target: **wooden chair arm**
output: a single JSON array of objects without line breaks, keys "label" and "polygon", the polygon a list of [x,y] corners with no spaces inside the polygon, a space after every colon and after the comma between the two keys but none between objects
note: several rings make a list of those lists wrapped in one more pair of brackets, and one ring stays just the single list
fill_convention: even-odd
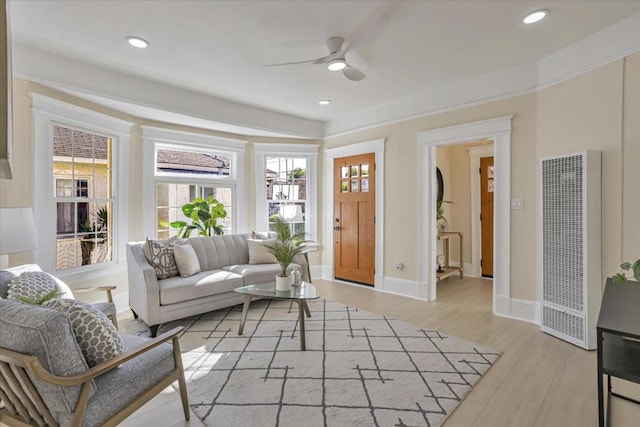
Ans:
[{"label": "wooden chair arm", "polygon": [[105,291],[107,294],[107,298],[108,302],[113,303],[113,300],[111,291],[115,290],[117,286],[113,285],[107,285],[105,286],[100,286],[81,288],[72,289],[73,294],[74,293],[81,293],[99,291]]},{"label": "wooden chair arm", "polygon": [[183,327],[179,326],[157,337],[152,339],[148,342],[133,348],[125,352],[110,360],[95,366],[80,374],[62,377],[50,374],[40,363],[38,359],[34,356],[30,356],[15,352],[3,349],[0,350],[0,361],[15,363],[20,366],[30,369],[42,380],[53,384],[64,386],[72,386],[81,384],[91,380],[152,349],[169,340],[174,340],[174,344],[177,343],[177,336],[183,331]]}]

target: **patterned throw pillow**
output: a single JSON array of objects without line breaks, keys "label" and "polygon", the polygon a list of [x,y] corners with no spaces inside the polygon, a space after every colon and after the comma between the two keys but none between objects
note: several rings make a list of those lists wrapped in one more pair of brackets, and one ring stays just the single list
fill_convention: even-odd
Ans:
[{"label": "patterned throw pillow", "polygon": [[59,293],[54,297],[59,297],[63,296],[72,298],[73,296],[67,286],[58,284],[54,278],[47,273],[38,271],[24,272],[11,280],[8,285],[7,298],[20,301],[36,303],[48,294],[57,289]]},{"label": "patterned throw pillow", "polygon": [[167,240],[151,240],[147,238],[144,248],[144,252],[145,256],[149,262],[154,268],[158,279],[164,279],[170,277],[178,276],[179,273],[175,259],[174,252],[174,246],[178,240],[175,236]]},{"label": "patterned throw pillow", "polygon": [[92,307],[88,304],[80,301],[67,299],[56,298],[46,301],[43,305],[50,307],[65,313],[69,318],[75,336],[87,363],[90,368],[113,358],[120,354],[124,347],[122,339],[117,330],[110,320],[101,312]]}]

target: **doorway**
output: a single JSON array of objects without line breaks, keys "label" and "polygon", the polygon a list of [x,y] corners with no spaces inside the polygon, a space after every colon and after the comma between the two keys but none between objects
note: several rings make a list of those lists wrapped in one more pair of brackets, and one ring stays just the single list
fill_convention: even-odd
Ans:
[{"label": "doorway", "polygon": [[333,234],[334,238],[334,275],[336,279],[374,286],[375,252],[375,192],[376,182],[375,153],[368,153],[360,155],[334,158],[334,182],[333,186],[334,202]]},{"label": "doorway", "polygon": [[436,245],[436,193],[435,154],[436,146],[457,144],[481,140],[492,140],[494,145],[495,174],[494,225],[494,263],[493,310],[494,314],[509,316],[511,311],[510,286],[510,179],[511,115],[492,119],[435,129],[418,133],[417,140],[419,151],[419,178],[420,182],[419,193],[420,204],[419,227],[419,248],[418,252],[420,267],[418,274],[418,297],[430,300],[436,300],[437,284],[435,277],[436,263],[432,261],[436,259],[437,250]]},{"label": "doorway", "polygon": [[375,288],[381,290],[386,290],[384,276],[384,259],[383,240],[381,236],[384,236],[384,179],[385,161],[384,157],[385,145],[385,139],[380,139],[332,148],[328,148],[324,150],[325,157],[323,171],[324,178],[323,205],[323,251],[326,257],[323,261],[322,277],[331,280],[336,280],[335,261],[335,243],[333,230],[335,221],[334,196],[334,182],[335,178],[334,161],[337,158],[355,156],[370,153],[374,153],[375,167],[375,181],[373,191],[375,198],[374,246],[375,250],[373,271],[374,277],[373,283]]},{"label": "doorway", "polygon": [[481,204],[480,208],[481,238],[481,259],[480,261],[482,277],[493,278],[493,230],[494,208],[493,209],[495,186],[495,178],[494,157],[485,157],[480,159],[480,200]]}]

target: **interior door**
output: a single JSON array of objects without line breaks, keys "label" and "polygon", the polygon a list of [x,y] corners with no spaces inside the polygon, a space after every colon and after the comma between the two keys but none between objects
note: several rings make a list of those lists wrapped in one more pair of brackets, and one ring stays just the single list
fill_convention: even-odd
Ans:
[{"label": "interior door", "polygon": [[334,275],[336,279],[345,280],[374,286],[375,262],[375,153],[359,155],[334,159],[334,217],[333,222],[334,232]]},{"label": "interior door", "polygon": [[493,277],[493,229],[494,219],[493,221],[495,177],[494,162],[494,157],[486,157],[480,159],[481,210],[481,234],[482,252],[481,257],[482,277]]}]

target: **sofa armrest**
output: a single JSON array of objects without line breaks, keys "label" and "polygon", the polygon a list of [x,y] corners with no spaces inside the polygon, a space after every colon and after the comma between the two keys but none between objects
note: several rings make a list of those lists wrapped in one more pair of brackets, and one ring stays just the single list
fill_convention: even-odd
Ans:
[{"label": "sofa armrest", "polygon": [[149,325],[154,325],[160,323],[160,315],[159,311],[160,301],[160,288],[155,271],[144,256],[142,249],[139,243],[127,243],[127,264],[129,288],[129,304],[131,309],[143,320]]}]

